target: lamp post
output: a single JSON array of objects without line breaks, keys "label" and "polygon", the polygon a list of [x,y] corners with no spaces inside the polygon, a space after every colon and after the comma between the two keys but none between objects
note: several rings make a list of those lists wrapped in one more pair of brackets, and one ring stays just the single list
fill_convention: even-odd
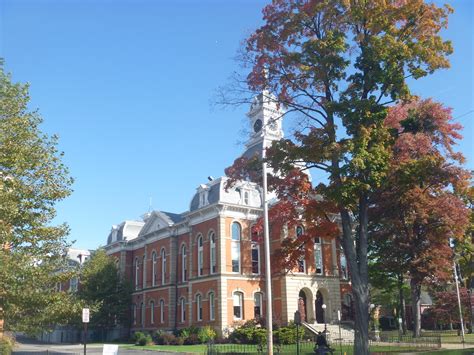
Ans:
[{"label": "lamp post", "polygon": [[327,337],[327,331],[326,314],[326,306],[327,308],[326,304],[322,304],[323,313],[324,325],[324,333],[326,339]]},{"label": "lamp post", "polygon": [[454,266],[453,264],[454,270],[454,276],[456,287],[458,305],[460,321],[461,333],[463,347],[464,347],[465,341],[465,334],[463,318],[462,311],[460,295],[458,282],[458,278],[456,266],[456,262],[454,260]]},{"label": "lamp post", "polygon": [[370,315],[372,319],[373,325],[373,329],[376,330],[377,330],[376,327],[377,329],[375,322],[375,315],[373,313],[375,308],[375,304],[371,303],[370,306]]}]

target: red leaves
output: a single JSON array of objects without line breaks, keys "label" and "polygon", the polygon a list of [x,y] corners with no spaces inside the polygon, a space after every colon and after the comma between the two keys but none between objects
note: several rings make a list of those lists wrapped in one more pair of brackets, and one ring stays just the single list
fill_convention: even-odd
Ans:
[{"label": "red leaves", "polygon": [[396,155],[398,160],[422,157],[427,154],[436,154],[441,147],[447,153],[447,157],[462,163],[464,160],[461,154],[453,152],[453,146],[456,140],[463,138],[459,132],[462,128],[461,124],[453,122],[450,108],[446,108],[439,103],[435,102],[430,99],[424,100],[417,99],[409,103],[395,106],[390,109],[385,121],[386,125],[397,130],[399,134],[395,146]]},{"label": "red leaves", "polygon": [[[431,100],[416,100],[410,103],[396,106],[391,108],[384,123],[398,131],[391,161],[391,172],[388,177],[384,188],[373,202],[371,213],[374,240],[380,254],[404,262],[399,266],[410,272],[410,277],[420,283],[424,282],[439,283],[450,279],[452,252],[448,244],[448,238],[463,239],[469,220],[469,211],[462,196],[469,185],[470,174],[458,164],[463,160],[458,159],[460,155],[452,150],[455,140],[460,138],[460,125],[452,122],[451,110]],[[392,243],[384,243],[387,238],[391,239]]]},{"label": "red leaves", "polygon": [[[431,314],[436,322],[437,323],[447,325],[451,323],[459,323],[459,311],[458,307],[457,294],[455,290],[450,291],[442,292],[437,292],[435,295],[435,301],[432,308],[430,310]],[[469,294],[466,288],[460,288],[460,296],[462,307],[462,311],[464,322],[469,321],[470,305],[469,298]]]}]

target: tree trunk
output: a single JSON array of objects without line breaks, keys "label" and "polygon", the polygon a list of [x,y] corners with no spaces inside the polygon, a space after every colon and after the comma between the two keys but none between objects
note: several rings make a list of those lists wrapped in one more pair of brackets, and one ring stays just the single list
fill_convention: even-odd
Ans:
[{"label": "tree trunk", "polygon": [[421,284],[415,280],[411,278],[410,283],[412,302],[413,325],[413,337],[421,337],[421,312],[420,308],[421,304]]},{"label": "tree trunk", "polygon": [[403,291],[403,281],[404,283],[403,275],[399,275],[398,280],[399,301],[399,316],[402,320],[402,329],[403,335],[406,335],[407,330],[406,317],[406,303]]},{"label": "tree trunk", "polygon": [[344,252],[348,261],[351,273],[352,289],[354,297],[354,302],[355,322],[354,327],[355,332],[354,353],[360,355],[369,355],[369,338],[368,334],[369,320],[369,297],[368,276],[367,253],[367,209],[366,198],[362,197],[359,206],[359,236],[356,250],[355,239],[353,233],[352,222],[349,211],[343,208],[340,210],[343,233],[342,241]]}]

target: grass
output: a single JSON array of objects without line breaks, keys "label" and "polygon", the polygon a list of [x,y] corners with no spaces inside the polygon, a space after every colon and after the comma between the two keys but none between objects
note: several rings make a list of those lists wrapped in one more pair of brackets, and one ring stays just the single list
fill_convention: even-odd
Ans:
[{"label": "grass", "polygon": [[175,352],[184,352],[204,354],[207,352],[207,344],[191,345],[159,345],[139,346],[133,345],[127,344],[129,345],[120,345],[121,349],[144,350],[151,350],[158,351],[156,350]]},{"label": "grass", "polygon": [[[177,352],[182,352],[200,354],[206,354],[208,345],[202,344],[200,345],[183,345],[179,346],[175,345],[156,345],[146,346],[124,345],[119,346],[122,349],[147,350]],[[218,353],[222,352],[223,354],[228,353],[236,354],[240,353],[245,354],[258,354],[258,350],[256,345],[221,344],[220,344],[215,345],[215,349]],[[371,352],[376,353],[395,353],[411,351],[412,352],[426,352],[426,349],[409,346],[382,346],[371,346]],[[314,355],[313,343],[302,343],[300,349],[300,355]],[[281,348],[281,354],[296,354],[296,345],[286,345]],[[352,345],[342,345],[342,352],[348,355],[354,354]],[[341,348],[336,344],[331,345],[335,350],[335,354],[340,354]]]},{"label": "grass", "polygon": [[[461,343],[461,336],[457,336],[457,330],[447,330],[445,331],[423,331],[422,334],[423,337],[434,337],[441,336],[441,343]],[[395,338],[399,335],[397,329],[392,331],[383,331],[380,333],[394,338]],[[467,343],[474,344],[474,333],[470,334],[465,334],[465,342]],[[408,330],[407,335],[412,335]]]}]

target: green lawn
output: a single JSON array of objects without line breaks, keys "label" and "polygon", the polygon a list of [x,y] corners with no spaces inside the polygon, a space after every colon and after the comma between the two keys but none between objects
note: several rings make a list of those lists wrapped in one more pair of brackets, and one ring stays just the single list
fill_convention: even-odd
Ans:
[{"label": "green lawn", "polygon": [[120,348],[125,349],[129,349],[138,350],[136,349],[145,350],[158,350],[174,352],[187,352],[192,353],[205,354],[207,350],[207,345],[203,344],[197,345],[184,345],[180,346],[174,345],[162,345],[142,346],[138,346],[132,345],[126,344],[128,345],[120,345]]},{"label": "green lawn", "polygon": [[[169,345],[137,346],[131,345],[121,345],[120,348],[127,349],[161,350],[163,351],[178,352],[184,352],[200,354],[206,354],[207,346],[203,344],[204,345],[181,345],[183,346]],[[248,345],[226,344],[215,345],[215,352],[225,354],[225,352],[254,354],[258,354],[258,350],[256,345]],[[409,351],[414,352],[418,352],[427,351],[424,349],[408,346],[371,346],[371,352],[378,353],[390,353],[405,352]],[[313,344],[303,343],[300,347],[300,355],[310,355],[314,354],[313,349]],[[281,348],[281,354],[296,354],[296,345],[286,345]],[[349,345],[343,345],[342,352],[348,355],[353,354],[353,347]],[[336,343],[331,346],[336,350],[335,353],[339,354],[341,349]]]},{"label": "green lawn", "polygon": [[[457,330],[448,330],[446,331],[426,331],[422,332],[422,337],[427,337],[440,336],[442,343],[461,343],[461,337],[457,335]],[[398,331],[394,330],[395,331],[384,331],[380,333],[394,338],[398,337]],[[465,342],[467,343],[474,344],[474,333],[472,334],[465,334]],[[407,336],[411,335],[411,331],[407,331]]]}]

